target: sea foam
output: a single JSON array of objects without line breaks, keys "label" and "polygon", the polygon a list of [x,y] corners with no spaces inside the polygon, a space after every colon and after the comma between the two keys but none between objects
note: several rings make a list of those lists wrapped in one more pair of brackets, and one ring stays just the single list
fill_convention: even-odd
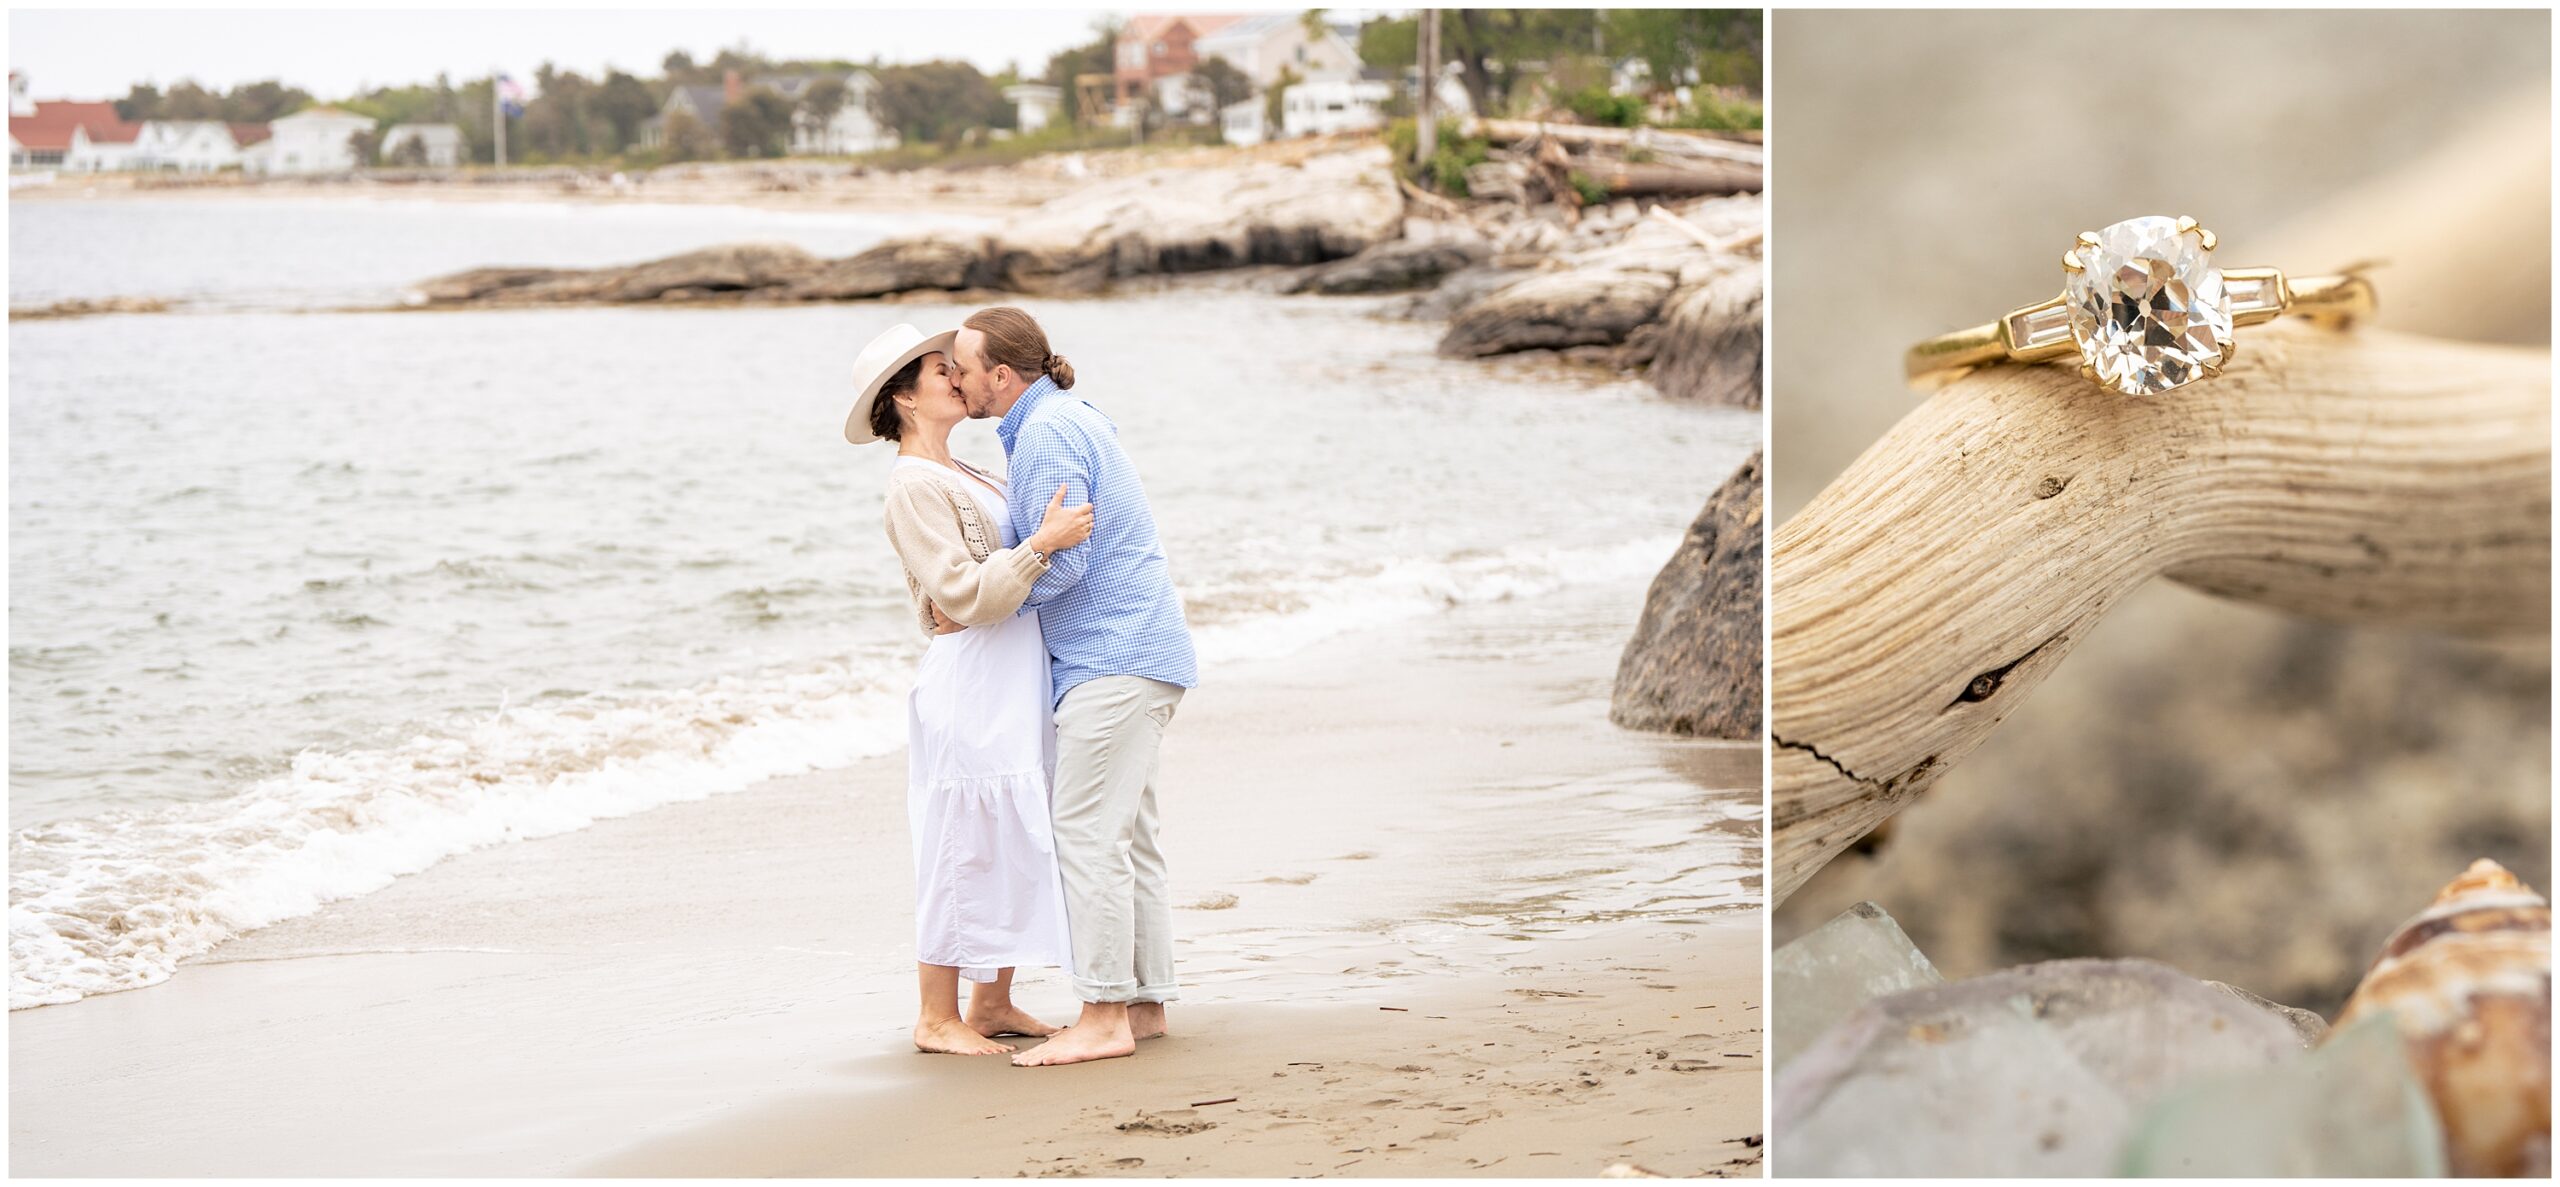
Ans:
[{"label": "sea foam", "polygon": [[[221,799],[48,822],[11,838],[10,1009],[73,1002],[87,995],[153,985],[231,936],[316,911],[478,847],[565,833],[605,819],[742,789],[770,777],[833,768],[903,746],[906,665],[824,662],[711,681],[690,689],[505,707],[471,726],[385,749],[298,753],[288,770]],[[1347,632],[1381,627],[1461,605],[1544,595],[1575,585],[1642,580],[1671,553],[1669,542],[1645,539],[1587,551],[1538,549],[1452,558],[1405,560],[1231,604],[1217,589],[1185,591],[1204,623],[1194,632],[1210,682],[1221,664],[1281,656]]]}]

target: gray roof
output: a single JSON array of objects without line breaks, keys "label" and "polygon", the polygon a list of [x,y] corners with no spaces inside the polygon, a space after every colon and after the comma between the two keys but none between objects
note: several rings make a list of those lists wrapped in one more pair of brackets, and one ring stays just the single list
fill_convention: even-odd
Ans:
[{"label": "gray roof", "polygon": [[[744,88],[765,87],[796,101],[807,88],[822,78],[834,77],[857,89],[870,72],[862,70],[854,70],[838,74],[784,74],[764,75],[742,80]],[[699,117],[709,119],[726,106],[725,84],[680,85],[670,93],[669,104],[673,105],[680,97]]]}]

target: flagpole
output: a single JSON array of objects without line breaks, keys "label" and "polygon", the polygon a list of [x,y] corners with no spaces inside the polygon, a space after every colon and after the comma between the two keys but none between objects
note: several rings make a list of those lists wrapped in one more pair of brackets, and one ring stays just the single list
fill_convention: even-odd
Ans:
[{"label": "flagpole", "polygon": [[506,151],[506,119],[501,88],[502,73],[493,70],[492,84],[493,121],[495,133],[495,165],[502,170],[505,163]]}]

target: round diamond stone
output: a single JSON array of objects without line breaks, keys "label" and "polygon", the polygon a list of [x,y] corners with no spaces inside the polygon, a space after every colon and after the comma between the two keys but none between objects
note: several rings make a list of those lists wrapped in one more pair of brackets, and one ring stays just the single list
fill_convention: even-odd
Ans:
[{"label": "round diamond stone", "polygon": [[2071,331],[2083,358],[2101,383],[2132,396],[2177,388],[2220,367],[2231,333],[2230,310],[2220,271],[2210,265],[2210,254],[2198,229],[2181,230],[2177,220],[2150,215],[2117,223],[2097,233],[2095,245],[2084,243],[2073,252],[2082,267],[2068,274],[2065,295]]}]

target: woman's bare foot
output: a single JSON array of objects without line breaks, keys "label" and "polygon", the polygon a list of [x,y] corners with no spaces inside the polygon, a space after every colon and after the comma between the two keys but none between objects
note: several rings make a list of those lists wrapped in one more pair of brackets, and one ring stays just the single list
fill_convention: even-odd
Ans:
[{"label": "woman's bare foot", "polygon": [[1133,1038],[1139,1040],[1161,1037],[1168,1033],[1167,1012],[1164,1003],[1140,1002],[1131,1004],[1129,1011],[1129,1020]]},{"label": "woman's bare foot", "polygon": [[981,1009],[973,999],[965,1021],[977,1033],[990,1038],[1001,1035],[1015,1035],[1029,1037],[1045,1037],[1055,1034],[1060,1028],[1046,1024],[1009,1002]]},{"label": "woman's bare foot", "polygon": [[1106,1027],[1078,1025],[1059,1030],[1045,1042],[1016,1054],[1012,1060],[1014,1066],[1027,1067],[1060,1065],[1131,1056],[1136,1050],[1135,1040],[1125,1031],[1115,1033]]},{"label": "woman's bare foot", "polygon": [[916,1046],[921,1052],[967,1055],[1010,1054],[1014,1049],[979,1032],[957,1017],[930,1021],[918,1021],[912,1036]]}]

